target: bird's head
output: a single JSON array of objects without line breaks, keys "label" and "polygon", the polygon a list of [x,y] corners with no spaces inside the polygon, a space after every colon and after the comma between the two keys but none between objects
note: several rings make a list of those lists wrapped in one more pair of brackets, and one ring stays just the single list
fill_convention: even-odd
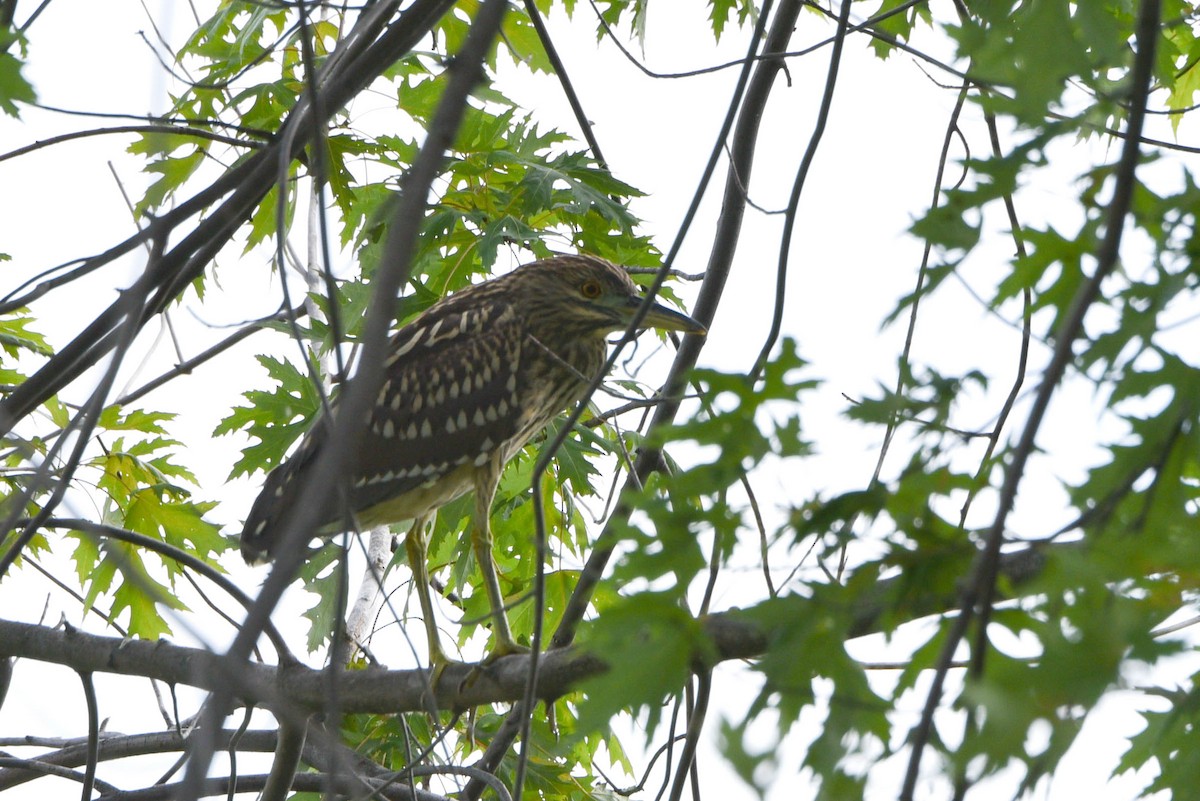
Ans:
[{"label": "bird's head", "polygon": [[[629,328],[645,299],[625,269],[597,257],[581,255],[577,256],[559,256],[528,264],[513,273],[513,277],[528,282],[528,290],[521,295],[530,303],[525,313],[532,317],[543,317],[542,322],[556,326],[565,333],[580,335],[605,335]],[[707,329],[694,319],[655,301],[650,306],[639,324],[639,328],[653,328],[705,335]]]}]

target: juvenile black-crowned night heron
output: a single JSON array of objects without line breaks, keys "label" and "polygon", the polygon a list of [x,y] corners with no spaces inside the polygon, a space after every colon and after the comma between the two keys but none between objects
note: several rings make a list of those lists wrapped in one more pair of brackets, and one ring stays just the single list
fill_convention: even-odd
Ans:
[{"label": "juvenile black-crowned night heron", "polygon": [[[438,302],[393,335],[381,390],[369,417],[355,474],[349,479],[349,506],[360,529],[412,520],[405,547],[428,635],[430,659],[436,665],[448,661],[440,645],[429,592],[426,524],[439,507],[474,489],[473,548],[490,602],[496,656],[521,650],[512,637],[492,556],[489,513],[504,464],[555,417],[578,400],[607,358],[606,336],[627,328],[644,300],[625,269],[592,256],[558,256],[527,264],[504,276],[468,287]],[[318,423],[308,433],[295,453],[269,474],[244,526],[240,548],[248,562],[270,559],[279,533],[276,523],[295,503],[327,435],[327,426]],[[641,321],[641,326],[703,334],[706,329],[692,318],[655,303]],[[318,529],[325,536],[347,529],[345,515],[334,515]]]}]

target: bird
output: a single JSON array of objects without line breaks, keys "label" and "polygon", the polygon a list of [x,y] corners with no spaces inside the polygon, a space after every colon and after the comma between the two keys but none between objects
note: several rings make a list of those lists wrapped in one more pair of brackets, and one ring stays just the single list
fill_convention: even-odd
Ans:
[{"label": "bird", "polygon": [[[427,563],[427,525],[440,507],[473,491],[472,546],[489,601],[494,646],[487,659],[525,651],[512,636],[491,550],[490,511],[504,465],[559,414],[578,402],[607,361],[607,337],[629,327],[645,300],[626,269],[597,256],[555,255],[525,264],[502,276],[474,284],[441,299],[393,334],[386,356],[382,386],[369,413],[357,463],[347,482],[346,503],[359,530],[412,520],[404,545],[428,638],[430,664],[441,667],[450,662],[442,648],[433,612]],[[330,426],[317,422],[307,431],[296,450],[269,473],[247,517],[241,537],[241,553],[251,564],[271,561],[282,532],[281,519],[305,490],[306,479],[328,439]],[[691,317],[652,301],[638,326],[703,335],[706,328]],[[346,509],[335,509],[318,525],[317,534],[330,537],[348,529]]]}]

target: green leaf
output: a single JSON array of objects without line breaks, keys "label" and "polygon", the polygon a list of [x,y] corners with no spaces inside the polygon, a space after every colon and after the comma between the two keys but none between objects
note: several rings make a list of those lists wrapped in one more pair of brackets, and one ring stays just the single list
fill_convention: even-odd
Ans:
[{"label": "green leaf", "polygon": [[186,611],[187,607],[164,585],[152,579],[149,575],[137,554],[131,548],[117,564],[124,578],[114,593],[110,615],[117,618],[125,609],[130,613],[126,627],[130,635],[148,639],[156,639],[171,633],[171,629],[159,609],[160,605],[176,610]]},{"label": "green leaf", "polygon": [[[232,545],[220,533],[220,528],[204,520],[202,515],[216,505],[165,501],[157,491],[146,489],[138,492],[133,496],[125,517],[125,527],[163,541],[201,557],[219,554],[231,549]],[[168,559],[166,563],[170,572],[177,572],[173,561]]]},{"label": "green leaf", "polygon": [[962,195],[951,194],[944,203],[928,211],[924,217],[914,222],[910,229],[912,234],[949,251],[969,251],[978,243],[980,234],[979,225],[970,223],[970,217],[967,213],[969,207],[962,200]]},{"label": "green leaf", "polygon": [[[1073,17],[1071,5],[1051,0],[1020,3],[1014,10],[1006,3],[985,4],[979,9],[978,16],[965,17],[960,26],[947,26],[947,31],[958,41],[960,57],[971,60],[971,74],[987,83],[1008,87],[1013,99],[993,98],[1021,123],[1036,129],[1058,103],[1070,77],[1081,76],[1089,80],[1106,76],[1101,67],[1126,67],[1126,63],[1107,63],[1096,58],[1113,58],[1119,51],[1109,42],[1091,42],[1085,39],[1078,20]],[[1123,26],[1110,34],[1110,38],[1124,39],[1132,32]]]},{"label": "green leaf", "polygon": [[166,156],[146,166],[144,172],[160,174],[160,178],[148,187],[141,201],[137,204],[136,209],[139,216],[162,207],[184,184],[196,171],[204,161],[205,149],[195,146],[191,153],[181,156]]},{"label": "green leaf", "polygon": [[501,40],[510,53],[514,63],[525,66],[534,73],[552,73],[552,67],[536,31],[526,14],[510,13],[505,16],[502,26]]},{"label": "green leaf", "polygon": [[580,687],[587,697],[580,703],[579,730],[585,732],[607,729],[610,718],[623,709],[648,710],[647,730],[652,736],[660,720],[663,699],[681,691],[690,674],[693,659],[711,656],[712,647],[696,620],[680,607],[672,595],[645,592],[629,598],[621,598],[603,612],[592,627],[586,630],[580,644],[585,650],[601,656],[614,669],[584,682]]},{"label": "green leaf", "polygon": [[1195,725],[1200,710],[1200,690],[1196,689],[1200,675],[1194,674],[1185,681],[1190,690],[1179,689],[1153,693],[1155,705],[1160,707],[1164,698],[1168,703],[1167,709],[1149,709],[1139,712],[1146,722],[1145,728],[1130,738],[1130,746],[1113,770],[1113,775],[1149,767],[1156,778],[1144,789],[1145,793],[1165,793],[1173,795],[1174,790],[1191,786],[1200,774],[1200,726]]},{"label": "green leaf", "polygon": [[300,575],[306,590],[316,596],[315,603],[302,614],[310,623],[307,643],[308,653],[314,653],[330,640],[337,621],[337,614],[339,607],[339,589],[341,585],[337,560],[341,553],[339,547],[323,547],[310,557],[301,569]]},{"label": "green leaf", "polygon": [[745,724],[738,726],[732,725],[727,719],[721,719],[718,735],[718,747],[730,766],[747,786],[755,790],[760,799],[765,799],[768,787],[756,777],[756,774],[773,776],[777,765],[776,751],[774,747],[753,747],[748,744],[747,728]]},{"label": "green leaf", "polygon": [[752,0],[709,0],[710,13],[709,17],[715,38],[718,42],[728,22],[736,11],[739,24],[745,25],[748,20],[753,21],[757,16],[757,10]]},{"label": "green leaf", "polygon": [[112,578],[115,566],[109,565],[105,571],[96,571],[100,561],[100,538],[84,532],[72,531],[67,535],[77,541],[72,556],[77,575],[83,585],[89,589],[85,601],[85,608],[91,608],[95,598],[101,593],[107,590]]},{"label": "green leaf", "polygon": [[280,463],[289,446],[306,431],[320,407],[320,396],[309,377],[290,364],[268,356],[257,356],[258,361],[277,384],[272,390],[250,390],[243,395],[252,405],[235,407],[217,426],[213,434],[218,436],[241,430],[260,441],[242,450],[243,457],[236,462],[230,474],[231,479],[240,475],[271,468]]},{"label": "green leaf", "polygon": [[[593,461],[602,455],[601,447],[607,447],[606,441],[589,429],[577,426],[565,439],[554,455],[557,478],[560,484],[567,484],[576,495],[593,495],[596,489],[592,484],[592,477],[600,475]],[[561,429],[563,417],[547,426],[543,443],[547,446],[554,441]]]},{"label": "green leaf", "polygon": [[10,356],[17,356],[22,349],[44,356],[53,355],[53,350],[43,335],[29,328],[35,321],[32,316],[17,311],[9,316],[0,318],[0,348]]},{"label": "green leaf", "polygon": [[131,431],[149,434],[165,434],[166,430],[162,427],[160,423],[174,419],[176,415],[172,413],[158,412],[150,412],[138,409],[134,409],[124,413],[121,406],[115,404],[106,407],[102,410],[98,423],[98,427],[111,431]]},{"label": "green leaf", "polygon": [[153,131],[139,134],[126,150],[131,154],[158,157],[167,156],[182,147],[192,146],[196,145],[196,137],[180,133],[169,133],[161,131]]},{"label": "green leaf", "polygon": [[495,261],[498,249],[501,245],[514,244],[524,245],[541,237],[540,232],[516,218],[509,215],[504,215],[499,218],[488,223],[485,227],[478,243],[480,261],[485,266],[491,266]]},{"label": "green leaf", "polygon": [[[546,602],[543,619],[543,631],[549,633],[555,631],[564,613],[579,576],[579,571],[569,570],[547,571],[545,578],[545,596]],[[527,641],[533,636],[535,606],[531,601],[515,605],[508,615],[510,624],[515,635]],[[485,594],[482,590],[473,595],[464,606],[464,616],[469,619],[485,618],[490,610],[485,598]],[[527,589],[505,597],[506,602],[523,600],[527,593]]]},{"label": "green leaf", "polygon": [[857,759],[884,749],[889,739],[888,704],[871,690],[861,666],[848,656],[844,647],[852,617],[852,599],[846,589],[836,584],[810,585],[811,598],[792,596],[770,599],[740,612],[758,625],[768,638],[768,649],[755,666],[766,679],[762,690],[751,707],[746,723],[767,711],[776,725],[776,743],[799,723],[802,712],[814,706],[817,696],[813,681],[822,676],[832,687],[825,722],[805,753],[804,764],[823,780],[819,798],[860,797],[861,781],[848,770]]},{"label": "green leaf", "polygon": [[[12,117],[16,118],[20,116],[18,103],[34,103],[37,99],[34,89],[21,74],[23,63],[8,52],[0,52],[0,110]],[[2,37],[6,46],[10,46],[8,37]]]},{"label": "green leaf", "polygon": [[[274,237],[278,231],[278,183],[268,191],[251,216],[250,227],[243,253],[247,253],[256,246]],[[294,184],[289,183],[289,189],[285,204],[285,213],[284,230],[290,229],[294,219],[295,207]]]},{"label": "green leaf", "polygon": [[[1195,105],[1195,93],[1200,90],[1200,66],[1193,60],[1191,64],[1176,80],[1167,99],[1167,107],[1176,112],[1181,112]],[[1179,126],[1183,119],[1183,113],[1175,113],[1170,116],[1173,131],[1177,133]],[[1200,55],[1200,45],[1197,45],[1195,52]]]},{"label": "green leaf", "polygon": [[[869,15],[869,19],[879,19],[872,27],[880,33],[899,41],[906,43],[909,39],[919,17],[928,25],[933,19],[928,5],[923,3],[912,5],[905,0],[883,0],[877,10]],[[871,46],[878,57],[886,59],[895,48],[895,45],[883,38],[872,37]]]},{"label": "green leaf", "polygon": [[88,533],[75,531],[69,534],[78,541],[72,557],[81,582],[85,589],[85,609],[91,609],[101,597],[113,589],[115,576],[120,575],[121,579],[113,592],[113,604],[108,614],[115,618],[128,609],[129,615],[126,627],[130,635],[151,639],[170,633],[170,628],[158,609],[160,605],[177,610],[186,610],[186,606],[164,585],[153,578],[146,569],[139,548],[118,541],[104,539]]}]

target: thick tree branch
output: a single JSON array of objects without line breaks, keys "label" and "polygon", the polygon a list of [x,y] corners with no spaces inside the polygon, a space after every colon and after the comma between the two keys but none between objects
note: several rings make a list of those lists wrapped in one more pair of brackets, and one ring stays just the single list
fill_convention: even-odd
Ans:
[{"label": "thick tree branch", "polygon": [[[341,781],[339,777],[321,773],[299,773],[292,777],[291,787],[292,791],[319,794],[329,790],[331,785],[342,792],[344,797],[367,797],[372,788]],[[216,777],[203,780],[200,788],[203,796],[226,796],[232,793],[260,793],[268,785],[267,775],[238,776],[235,782],[228,777]],[[175,801],[183,787],[181,783],[153,785],[142,789],[117,792],[98,796],[96,801]],[[403,801],[414,798],[406,785],[396,785],[377,791],[376,797],[391,801]],[[444,796],[418,790],[415,797],[416,801],[446,801]]]},{"label": "thick tree branch", "polygon": [[[128,735],[101,733],[98,739],[98,760],[103,762],[145,755],[182,751],[185,743],[184,736],[175,730],[142,734]],[[271,729],[237,733],[232,730],[224,730],[218,734],[217,741],[223,749],[229,747],[236,733],[237,749],[242,752],[270,752],[274,750],[278,731]],[[86,763],[89,745],[83,738],[69,743],[53,751],[32,757],[37,763],[73,769]],[[0,791],[10,789],[41,777],[41,772],[13,767],[0,769]],[[25,738],[28,742],[22,743],[16,738],[4,742],[5,746],[21,745],[34,746],[44,744],[38,738]]]},{"label": "thick tree branch", "polygon": [[90,773],[85,773],[31,759],[20,759],[12,757],[0,756],[0,770],[18,770],[23,773],[35,776],[54,776],[79,782],[87,792],[87,797],[91,798],[91,792],[98,789],[102,792],[113,792],[118,791],[116,787],[105,782],[96,780]]},{"label": "thick tree branch", "polygon": [[[76,670],[139,676],[208,690],[229,689],[222,666],[223,657],[206,650],[175,645],[165,641],[128,640],[90,634],[79,630],[0,620],[0,659],[14,657],[63,665]],[[462,710],[485,704],[514,702],[522,697],[531,657],[515,654],[484,667],[452,663],[446,667],[436,689],[435,705],[442,709]],[[338,677],[343,711],[355,713],[393,713],[425,710],[430,706],[425,697],[429,674],[423,669],[400,670],[368,669],[342,671]],[[321,710],[326,700],[328,678],[324,672],[299,665],[247,664],[243,670],[239,702],[269,706],[282,698],[294,706],[288,713]],[[907,584],[902,576],[877,582],[872,593],[859,601],[848,627],[849,637],[863,636],[900,623],[956,609],[958,590],[900,597]],[[756,657],[767,650],[771,636],[738,609],[703,617],[702,626],[718,662]],[[553,650],[541,656],[537,693],[538,699],[555,699],[577,688],[581,682],[610,668],[602,658],[573,647]],[[1074,543],[1030,547],[1004,555],[1000,565],[1007,584],[1018,589],[1040,575],[1050,555],[1079,547]]]},{"label": "thick tree branch", "polygon": [[[0,745],[8,747],[32,746],[59,747],[55,750],[6,765],[0,762],[0,791],[22,785],[52,773],[44,768],[58,768],[66,772],[53,775],[82,775],[70,770],[86,763],[88,745],[85,738],[61,743],[40,738],[26,737],[0,740]],[[314,727],[314,732],[303,747],[302,761],[322,774],[331,774],[335,764],[341,767],[351,764],[356,776],[378,786],[394,778],[395,772],[357,754],[320,727]],[[102,763],[148,755],[181,752],[187,747],[187,737],[175,730],[130,734],[100,733],[98,760]],[[221,749],[235,748],[240,753],[268,753],[276,749],[280,731],[274,728],[243,731],[224,729],[216,733],[215,740]],[[379,794],[384,799],[408,799],[413,797],[406,782],[394,782]],[[361,794],[365,785],[351,777],[341,776],[338,780],[349,792]],[[267,777],[239,777],[239,788],[243,779],[253,788],[264,787]],[[419,801],[441,801],[442,796],[418,790],[416,797]],[[113,791],[97,781],[97,787],[107,793]],[[22,767],[22,762],[36,763],[35,767]],[[293,780],[292,789],[300,789]]]}]

